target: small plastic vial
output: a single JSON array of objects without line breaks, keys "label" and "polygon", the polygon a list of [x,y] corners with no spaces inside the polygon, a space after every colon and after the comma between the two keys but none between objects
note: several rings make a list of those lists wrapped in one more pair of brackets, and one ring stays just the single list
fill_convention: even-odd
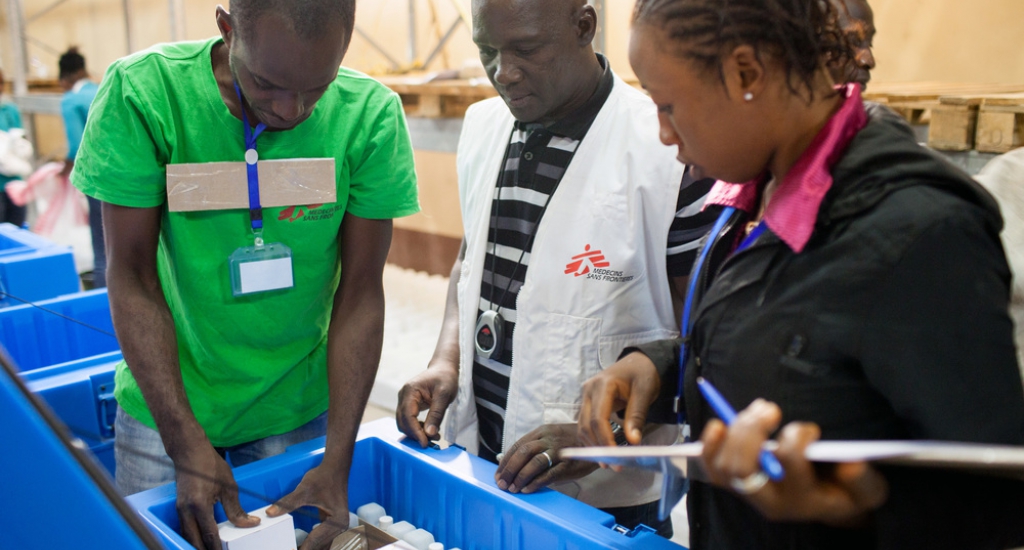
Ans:
[{"label": "small plastic vial", "polygon": [[435,542],[433,535],[427,531],[422,529],[416,529],[404,535],[400,538],[414,547],[418,550],[430,550],[430,545]]},{"label": "small plastic vial", "polygon": [[410,523],[405,521],[400,521],[393,524],[386,532],[396,538],[401,538],[404,535],[417,529],[416,527]]},{"label": "small plastic vial", "polygon": [[372,525],[377,526],[379,522],[380,517],[387,515],[385,509],[380,505],[374,502],[372,502],[359,507],[356,512],[357,516],[364,521]]},{"label": "small plastic vial", "polygon": [[435,543],[431,543],[428,547],[428,550],[444,550],[444,546],[442,543],[438,542],[433,542]]},{"label": "small plastic vial", "polygon": [[294,531],[296,542],[296,548],[301,547],[301,546],[308,536],[307,532],[301,529],[296,528]]},{"label": "small plastic vial", "polygon": [[379,520],[379,528],[384,531],[387,532],[394,523],[394,519],[390,516],[382,516]]}]

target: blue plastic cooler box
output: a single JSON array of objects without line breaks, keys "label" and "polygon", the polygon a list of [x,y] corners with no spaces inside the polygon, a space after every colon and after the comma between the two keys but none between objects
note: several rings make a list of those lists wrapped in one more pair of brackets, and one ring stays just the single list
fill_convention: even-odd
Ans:
[{"label": "blue plastic cooler box", "polygon": [[80,290],[80,283],[74,262],[73,253],[69,247],[58,245],[42,237],[8,223],[2,223],[0,227],[0,289],[4,293],[0,295],[0,308],[24,303],[7,296],[7,293],[23,300],[38,301],[76,292]]},{"label": "blue plastic cooler box", "polygon": [[[642,526],[631,532],[615,525],[612,516],[552,490],[543,490],[533,495],[514,495],[497,489],[493,477],[497,466],[455,447],[441,450],[435,448],[421,449],[417,442],[405,443],[397,430],[393,419],[383,419],[361,426],[349,480],[349,506],[353,510],[371,501],[381,504],[396,521],[407,521],[430,532],[447,548],[457,547],[466,550],[577,550],[601,548],[622,549],[679,550],[679,546]],[[286,453],[235,469],[242,507],[250,511],[264,506],[292,491],[306,472],[319,464],[323,456],[324,438],[291,447]],[[175,487],[173,483],[128,497],[128,502],[170,549],[192,549],[177,532],[180,527],[175,507]],[[294,515],[296,527],[308,530],[316,520],[308,515]],[[217,521],[225,521],[223,513],[218,511]]]},{"label": "blue plastic cooler box", "polygon": [[22,305],[0,309],[0,340],[19,369],[23,372],[85,358],[118,350],[119,346],[115,337],[106,288],[72,294],[38,302],[34,305]]},{"label": "blue plastic cooler box", "polygon": [[36,398],[24,388],[19,380],[5,369],[0,368],[0,416],[3,420],[3,450],[0,455],[0,498],[5,504],[0,515],[0,549],[108,549],[129,550],[150,548],[156,550],[159,544],[118,495],[108,479],[64,437],[64,430],[48,411],[35,406]]},{"label": "blue plastic cooler box", "polygon": [[70,433],[82,440],[99,461],[113,477],[115,470],[113,443],[114,432],[113,427],[117,405],[113,395],[115,367],[123,357],[119,351],[25,372],[21,376],[28,389],[43,399],[60,420],[66,425]]}]

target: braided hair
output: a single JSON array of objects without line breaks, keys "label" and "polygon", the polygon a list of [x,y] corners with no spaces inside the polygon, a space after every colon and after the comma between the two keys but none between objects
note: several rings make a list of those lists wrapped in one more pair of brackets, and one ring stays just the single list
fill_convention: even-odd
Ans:
[{"label": "braided hair", "polygon": [[753,47],[759,57],[764,52],[781,63],[786,71],[789,88],[796,95],[801,95],[798,84],[802,84],[813,100],[815,75],[826,63],[843,63],[852,57],[850,45],[839,24],[837,11],[828,0],[637,0],[633,16],[633,25],[652,25],[666,32],[674,52],[695,62],[709,73],[717,73],[724,83],[721,60],[723,56],[739,45],[747,44]]},{"label": "braided hair", "polygon": [[58,62],[59,68],[59,78],[63,79],[71,77],[84,70],[86,66],[85,59],[79,52],[78,48],[73,46],[68,49],[65,53],[61,55]]}]

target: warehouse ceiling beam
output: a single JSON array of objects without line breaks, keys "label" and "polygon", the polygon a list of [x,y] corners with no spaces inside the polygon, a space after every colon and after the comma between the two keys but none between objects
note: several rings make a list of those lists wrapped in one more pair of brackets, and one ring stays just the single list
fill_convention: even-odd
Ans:
[{"label": "warehouse ceiling beam", "polygon": [[168,7],[170,19],[170,40],[173,42],[184,40],[186,35],[185,30],[185,10],[183,0],[168,0]]},{"label": "warehouse ceiling beam", "polygon": [[45,15],[56,8],[70,0],[57,0],[41,10],[30,16],[25,19],[26,24],[30,23],[36,20]]},{"label": "warehouse ceiling beam", "polygon": [[408,31],[409,35],[408,42],[408,59],[410,64],[414,64],[418,58],[417,49],[416,15],[415,5],[417,0],[408,0]]},{"label": "warehouse ceiling beam", "polygon": [[446,32],[440,39],[436,46],[422,63],[423,68],[429,66],[436,56],[442,52],[444,47],[461,23],[462,22],[461,18],[455,20]]},{"label": "warehouse ceiling beam", "polygon": [[21,0],[8,0],[8,20],[12,54],[14,59],[13,68],[13,90],[15,96],[27,94],[28,90],[27,83],[27,55],[25,45],[24,29],[25,25]]},{"label": "warehouse ceiling beam", "polygon": [[24,37],[27,42],[31,42],[37,47],[55,56],[55,57],[59,57],[63,52],[39,39],[25,33]]},{"label": "warehouse ceiling beam", "polygon": [[603,54],[606,52],[607,41],[606,34],[607,25],[606,6],[606,0],[588,0],[589,4],[594,7],[597,14],[597,27],[594,39],[594,46],[597,51]]},{"label": "warehouse ceiling beam", "polygon": [[470,14],[466,10],[464,5],[458,0],[450,0],[450,2],[458,14],[461,21],[465,24],[468,29],[472,29],[472,20]]},{"label": "warehouse ceiling beam", "polygon": [[357,24],[354,28],[355,32],[367,42],[370,46],[384,57],[388,61],[391,66],[391,70],[398,70],[402,65],[393,57],[365,31]]},{"label": "warehouse ceiling beam", "polygon": [[126,46],[129,55],[135,51],[134,35],[133,30],[132,13],[131,0],[122,0],[125,24]]}]

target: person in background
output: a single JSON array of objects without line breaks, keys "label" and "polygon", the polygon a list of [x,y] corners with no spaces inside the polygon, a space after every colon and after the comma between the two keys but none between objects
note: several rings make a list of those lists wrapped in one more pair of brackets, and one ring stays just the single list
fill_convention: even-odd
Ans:
[{"label": "person in background", "polygon": [[[938,154],[918,145],[907,123],[885,107],[863,103],[856,83],[837,89],[821,60],[851,55],[833,5],[817,0],[638,0],[628,55],[635,72],[659,108],[662,141],[677,147],[680,158],[718,180],[705,205],[720,215],[693,274],[692,310],[682,339],[630,346],[625,357],[585,384],[578,437],[587,444],[614,445],[607,418],[624,408],[626,437],[636,444],[644,424],[681,410],[703,444],[702,479],[692,479],[687,501],[691,548],[698,549],[1009,548],[1024,545],[1024,481],[953,469],[916,468],[864,463],[810,464],[803,453],[814,440],[934,440],[1024,446],[1024,389],[1018,369],[1008,308],[1010,274],[998,235],[1003,222],[992,196]],[[726,428],[697,386],[700,379],[711,382],[740,413]],[[759,453],[769,438],[778,438],[777,458],[785,474],[773,482],[759,464]]]},{"label": "person in background", "polygon": [[[21,176],[0,174],[0,219],[0,223],[10,223],[20,227],[25,223],[27,208],[13,203],[6,192],[7,184],[13,181],[21,180]],[[18,129],[23,128],[20,112],[15,104],[10,100],[5,92],[6,83],[3,72],[0,71],[0,106],[0,131],[7,132],[12,129]]]},{"label": "person in background", "polygon": [[[174,481],[183,538],[201,550],[221,550],[214,512],[218,501],[234,526],[252,527],[260,521],[241,509],[232,468],[280,453],[295,443],[327,435],[323,460],[267,512],[274,517],[304,506],[317,507],[323,521],[302,544],[302,550],[325,550],[348,525],[348,482],[356,434],[379,365],[384,325],[383,270],[391,241],[392,219],[419,211],[412,149],[399,96],[368,76],[340,67],[354,31],[356,0],[231,0],[230,12],[218,5],[214,16],[221,35],[207,40],[159,45],[114,62],[107,72],[94,103],[72,178],[77,188],[102,201],[109,256],[108,282],[113,321],[125,360],[117,366],[115,395],[118,405],[115,427],[116,484],[125,495]],[[169,172],[195,164],[228,163],[248,177],[250,190],[281,189],[294,180],[262,175],[263,160],[275,161],[310,179],[310,187],[335,190],[335,202],[271,207],[250,201],[247,208],[182,211],[169,207]],[[228,259],[264,256],[276,252],[246,275]],[[219,182],[207,179],[194,184],[199,190],[220,189]],[[332,168],[309,172],[313,159]],[[303,201],[311,195],[291,188]]]},{"label": "person in background", "polygon": [[[67,138],[68,152],[61,176],[70,177],[81,145],[90,107],[98,89],[97,84],[90,80],[85,60],[76,47],[70,47],[59,59],[59,83],[65,91],[61,103],[61,110]],[[103,230],[101,201],[89,195],[89,222],[91,233],[94,263],[92,278],[92,288],[106,288],[106,267],[107,263]]]},{"label": "person in background", "polygon": [[1001,237],[1013,278],[1010,307],[1011,316],[1014,320],[1018,362],[1024,373],[1024,185],[1024,148],[1020,148],[1000,155],[988,162],[975,178],[999,203],[1004,223]]},{"label": "person in background", "polygon": [[[582,382],[614,361],[619,347],[678,334],[672,296],[688,277],[698,244],[714,220],[700,209],[713,181],[685,176],[671,149],[657,142],[657,114],[649,98],[617,78],[606,57],[595,53],[591,43],[597,28],[596,11],[583,0],[474,0],[473,35],[486,71],[500,96],[472,106],[467,113],[458,151],[459,185],[465,240],[451,275],[445,318],[435,353],[427,369],[402,387],[396,418],[403,432],[423,445],[438,437],[441,418],[448,410],[446,438],[499,465],[495,480],[500,488],[527,494],[547,485],[614,515],[618,523],[631,529],[642,523],[670,538],[671,520],[658,521],[659,475],[638,471],[620,477],[587,463],[559,460],[559,449],[577,445],[575,424]],[[670,425],[649,434],[647,441],[668,443],[676,440],[678,429]],[[424,426],[416,418],[426,407],[430,409]]]},{"label": "person in background", "polygon": [[867,85],[871,78],[870,72],[874,69],[876,65],[872,50],[875,31],[873,11],[866,0],[830,0],[838,12],[839,27],[845,35],[852,51],[840,61],[829,65],[833,80],[837,85],[852,82],[859,84],[862,90],[866,89]]}]

